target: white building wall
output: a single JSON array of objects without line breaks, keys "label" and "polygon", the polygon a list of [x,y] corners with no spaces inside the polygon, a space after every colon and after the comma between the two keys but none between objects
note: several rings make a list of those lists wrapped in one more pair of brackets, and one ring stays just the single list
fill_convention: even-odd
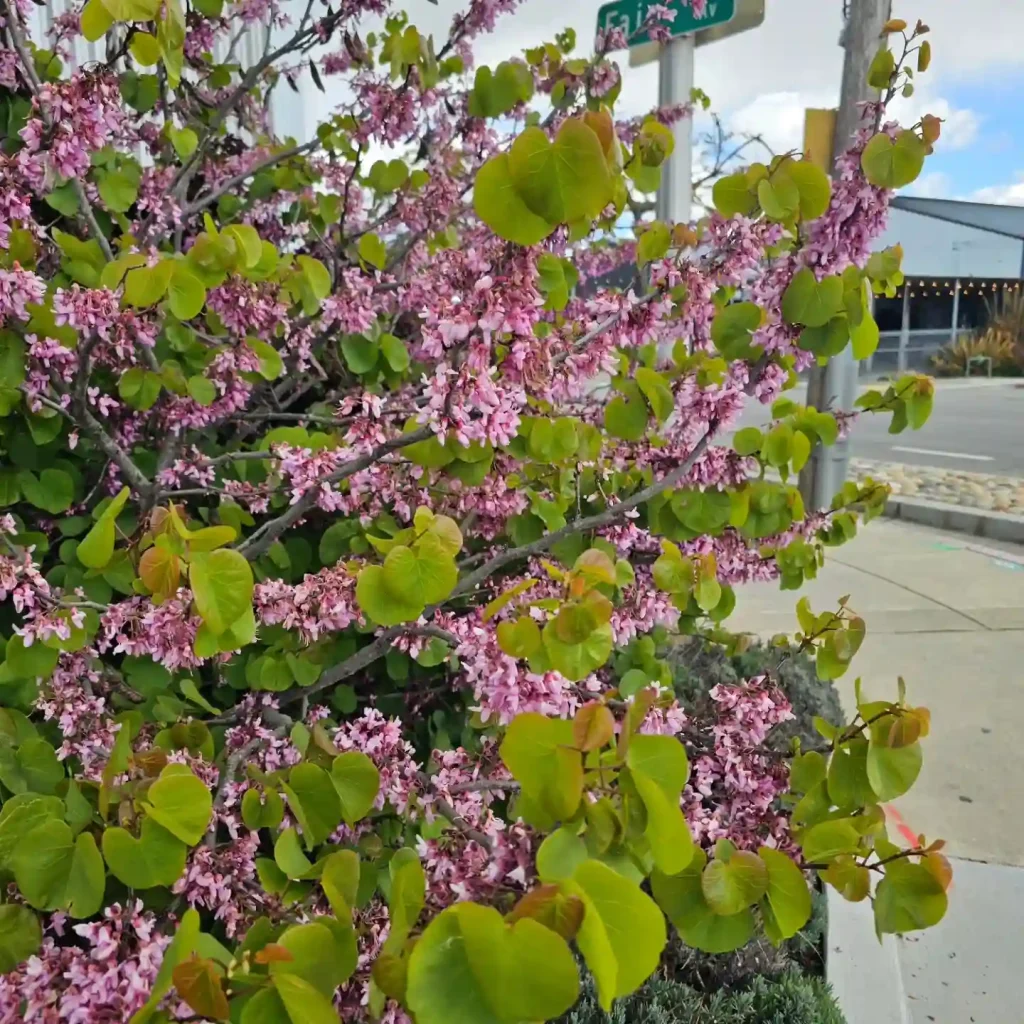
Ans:
[{"label": "white building wall", "polygon": [[[235,31],[236,38],[218,41],[214,53],[215,59],[240,64],[243,70],[257,63],[263,55],[268,31],[265,26],[257,24],[241,32]],[[62,14],[79,6],[78,0],[46,0],[42,4],[33,6],[28,22],[32,40],[41,47],[48,48],[53,44],[49,32],[54,19]],[[75,39],[69,62],[72,68],[105,61],[107,57],[107,45],[110,35],[94,42],[90,42],[81,37]],[[277,104],[272,101],[272,120],[277,113]],[[154,73],[155,68],[142,68],[143,73]]]},{"label": "white building wall", "polygon": [[907,277],[948,278],[953,277],[1003,278],[1020,279],[1024,263],[1024,240],[899,209],[892,208],[887,229],[876,245],[876,249],[901,244],[904,250],[903,269]]}]

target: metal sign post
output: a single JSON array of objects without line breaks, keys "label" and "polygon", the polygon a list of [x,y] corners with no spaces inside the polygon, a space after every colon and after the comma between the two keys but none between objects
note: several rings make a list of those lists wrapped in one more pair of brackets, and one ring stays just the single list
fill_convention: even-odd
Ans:
[{"label": "metal sign post", "polygon": [[[688,223],[691,217],[692,195],[692,119],[684,116],[673,124],[674,150],[662,168],[662,178],[657,197],[657,217],[669,223]],[[694,84],[695,41],[693,35],[682,35],[662,45],[659,61],[659,107],[669,107],[689,102]]]},{"label": "metal sign post", "polygon": [[[659,106],[668,107],[690,102],[694,81],[694,56],[696,47],[757,26],[764,20],[765,0],[707,0],[702,18],[695,17],[693,2],[684,4],[678,0],[664,0],[664,5],[677,12],[674,21],[667,25],[671,40],[663,44],[651,41],[648,33],[642,29],[654,0],[614,0],[598,9],[597,30],[622,29],[628,41],[631,66],[637,66],[657,57],[659,61]],[[690,220],[692,200],[692,119],[682,117],[673,127],[675,144],[672,156],[663,165],[657,207],[659,219],[675,223],[686,223]]]}]

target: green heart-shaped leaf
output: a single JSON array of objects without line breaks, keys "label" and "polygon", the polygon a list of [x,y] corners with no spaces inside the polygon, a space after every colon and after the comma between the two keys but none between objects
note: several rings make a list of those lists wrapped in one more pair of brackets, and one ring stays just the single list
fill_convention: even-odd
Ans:
[{"label": "green heart-shaped leaf", "polygon": [[291,768],[287,783],[282,784],[290,808],[298,820],[308,849],[328,838],[342,821],[342,804],[331,777],[321,768],[311,763],[301,763]]},{"label": "green heart-shaped leaf", "polygon": [[29,908],[19,904],[0,904],[0,973],[7,973],[13,970],[30,956],[37,952],[41,944],[42,932],[38,918]]},{"label": "green heart-shaped leaf", "polygon": [[569,117],[562,125],[553,144],[539,127],[529,127],[516,138],[509,152],[508,167],[515,187],[529,209],[550,224],[569,223],[594,220],[612,199],[611,179],[601,143],[596,133],[581,120]]},{"label": "green heart-shaped leaf", "polygon": [[571,882],[565,883],[566,891],[582,897],[585,905],[583,920],[576,938],[576,943],[596,981],[600,1004],[607,1012],[615,999],[634,992],[656,969],[667,940],[665,920],[654,901],[635,883],[600,861],[588,860],[577,867]]},{"label": "green heart-shaped leaf", "polygon": [[568,946],[559,935],[527,917],[508,927],[497,910],[466,902],[450,907],[434,918],[418,940],[408,961],[407,1004],[419,1024],[450,1024],[455,1021],[471,1021],[475,1024],[511,1024],[552,1019],[563,1014],[578,997],[578,972]]},{"label": "green heart-shaped leaf", "polygon": [[528,798],[535,801],[555,820],[565,820],[572,817],[579,805],[582,793],[583,773],[580,753],[575,748],[572,723],[535,713],[525,713],[517,716],[509,725],[500,749],[501,758]]},{"label": "green heart-shaped leaf", "polygon": [[768,876],[766,863],[750,852],[734,852],[728,859],[718,856],[707,865],[701,876],[702,891],[708,904],[717,915],[732,916],[755,904],[767,892]]},{"label": "green heart-shaped leaf", "polygon": [[796,274],[783,295],[782,306],[783,317],[790,323],[802,324],[808,327],[821,327],[843,310],[843,282],[839,276],[831,276],[818,281],[812,269],[804,267]]},{"label": "green heart-shaped leaf", "polygon": [[331,781],[341,801],[341,813],[346,823],[352,825],[366,816],[374,806],[380,787],[380,776],[377,768],[368,756],[358,751],[349,751],[336,756],[332,766]]},{"label": "green heart-shaped leaf", "polygon": [[768,870],[767,900],[773,914],[773,924],[778,933],[772,940],[777,942],[795,935],[809,920],[812,908],[811,895],[803,873],[789,856],[773,848],[763,847],[757,853],[764,862]]},{"label": "green heart-shaped leaf", "polygon": [[508,154],[503,153],[488,160],[478,171],[474,184],[474,209],[482,221],[501,238],[526,246],[535,245],[549,235],[557,226],[532,211],[518,191],[510,170]]},{"label": "green heart-shaped leaf", "polygon": [[386,585],[383,566],[369,565],[362,569],[357,580],[356,598],[360,608],[377,624],[385,626],[397,625],[403,622],[415,621],[423,611],[425,604],[417,595],[407,591],[398,596]]},{"label": "green heart-shaped leaf", "polygon": [[861,159],[861,165],[865,175],[870,183],[880,188],[893,189],[901,188],[913,182],[921,172],[926,154],[926,149],[922,140],[914,131],[901,131],[894,140],[884,133],[877,134],[865,146]]},{"label": "green heart-shaped leaf", "polygon": [[27,902],[38,909],[53,910],[68,910],[73,918],[88,917],[97,912],[102,904],[105,885],[105,871],[102,859],[91,834],[84,832],[75,837],[70,827],[63,821],[49,820],[26,834],[14,851],[11,862],[18,887]]},{"label": "green heart-shaped leaf", "polygon": [[113,875],[130,888],[145,889],[161,886],[170,887],[181,876],[185,865],[187,846],[154,820],[148,817],[142,821],[140,838],[136,839],[125,829],[118,827],[106,828],[102,838],[102,852]]},{"label": "green heart-shaped leaf", "polygon": [[748,907],[733,915],[720,915],[715,913],[705,898],[702,885],[702,874],[707,860],[705,852],[698,848],[694,852],[691,862],[682,872],[669,876],[656,869],[651,878],[652,891],[659,905],[668,916],[686,944],[709,953],[729,952],[745,945],[754,934],[754,915]]},{"label": "green heart-shaped leaf", "polygon": [[204,621],[216,635],[227,630],[251,608],[254,582],[251,568],[247,560],[238,552],[228,548],[192,556],[189,571],[189,580],[197,610]]},{"label": "green heart-shaped leaf", "polygon": [[332,997],[336,988],[350,976],[356,965],[357,955],[354,939],[351,945],[337,942],[334,932],[325,922],[332,919],[324,917],[322,921],[294,925],[286,929],[275,942],[292,953],[292,959],[271,962],[269,970],[270,976],[277,978],[286,974],[301,978],[327,997]]},{"label": "green heart-shaped leaf", "polygon": [[172,764],[164,768],[159,779],[147,791],[148,802],[143,804],[148,816],[157,822],[178,839],[189,845],[197,845],[209,827],[212,808],[212,796],[208,788],[187,769],[182,770],[183,766]]}]

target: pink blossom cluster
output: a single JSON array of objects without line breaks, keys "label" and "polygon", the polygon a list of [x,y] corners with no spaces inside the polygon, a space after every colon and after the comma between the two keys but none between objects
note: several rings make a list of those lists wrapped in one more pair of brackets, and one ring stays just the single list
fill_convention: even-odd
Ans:
[{"label": "pink blossom cluster", "polygon": [[216,392],[213,402],[206,406],[190,396],[172,396],[161,404],[162,418],[168,429],[175,433],[182,433],[190,429],[199,429],[228,420],[246,407],[252,392],[252,384],[242,376],[258,372],[259,359],[248,346],[241,344],[219,350],[207,368],[205,375],[213,382]]},{"label": "pink blossom cluster", "polygon": [[[16,555],[0,554],[0,602],[10,599],[17,613],[32,612],[37,608],[40,600],[44,601],[50,597],[51,589],[33,561],[31,548]],[[4,528],[1,532],[12,534],[15,530]],[[4,515],[3,520],[11,520],[10,515]]]},{"label": "pink blossom cluster", "polygon": [[80,764],[81,776],[91,781],[99,781],[116,738],[118,727],[114,722],[107,704],[102,677],[96,667],[94,652],[88,649],[72,653],[62,653],[54,672],[41,691],[35,705],[45,720],[57,722],[63,741],[56,754],[62,760],[73,758]]},{"label": "pink blossom cluster", "polygon": [[288,306],[270,285],[231,281],[208,291],[207,305],[215,311],[230,332],[240,337],[250,334],[261,338],[272,337],[276,326],[288,317]]},{"label": "pink blossom cluster", "polygon": [[17,91],[21,84],[22,75],[19,56],[15,50],[3,46],[0,50],[0,85],[13,92]]},{"label": "pink blossom cluster", "polygon": [[340,448],[323,448],[315,451],[286,444],[277,444],[273,449],[278,458],[278,469],[290,488],[290,501],[293,505],[309,493],[315,493],[317,506],[327,512],[345,510],[345,498],[341,491],[335,487],[330,478],[354,453]]},{"label": "pink blossom cluster", "polygon": [[[840,273],[850,265],[864,267],[871,253],[873,241],[884,231],[888,217],[890,193],[867,182],[861,167],[861,153],[875,131],[867,124],[856,136],[854,144],[842,154],[836,164],[831,202],[828,212],[812,224],[809,242],[805,251],[807,263],[820,274]],[[877,115],[877,105],[867,104],[863,111],[865,122]],[[899,126],[890,122],[883,128],[892,135]]]},{"label": "pink blossom cluster", "polygon": [[0,268],[0,326],[5,326],[12,320],[28,320],[27,303],[41,303],[45,292],[45,283],[34,272],[22,269],[16,261],[10,270]]},{"label": "pink blossom cluster", "polygon": [[117,76],[107,71],[81,70],[73,73],[67,81],[42,84],[37,101],[38,109],[53,127],[49,132],[43,117],[32,118],[20,132],[27,147],[18,155],[20,165],[33,182],[40,182],[47,173],[67,180],[84,177],[90,167],[90,154],[111,143],[130,141],[130,136]]},{"label": "pink blossom cluster", "polygon": [[373,281],[351,269],[342,272],[337,291],[325,300],[321,313],[321,321],[325,327],[336,326],[345,333],[361,334],[369,330],[376,320],[380,307],[379,299],[374,296]]},{"label": "pink blossom cluster", "polygon": [[73,631],[82,629],[85,622],[85,611],[78,607],[62,609],[55,606],[48,608],[38,608],[26,618],[23,624],[14,628],[16,633],[20,636],[25,647],[31,647],[35,642],[45,643],[50,640],[67,641],[71,639]]},{"label": "pink blossom cluster", "polygon": [[[10,244],[11,230],[18,227],[31,231],[36,231],[29,199],[23,192],[12,183],[6,183],[0,187],[0,247],[7,249]],[[0,58],[11,51],[0,50]],[[0,63],[0,75],[4,64]]]},{"label": "pink blossom cluster", "polygon": [[[49,926],[55,935],[44,938],[41,950],[8,975],[0,975],[0,1024],[95,1024],[100,1021],[125,1021],[146,1002],[171,936],[162,931],[155,914],[143,911],[142,900],[123,906],[117,902],[106,908],[100,920],[75,924],[69,929],[64,914],[52,914]],[[69,931],[79,938],[81,945],[70,945],[58,940]]]},{"label": "pink blossom cluster", "polygon": [[47,392],[54,378],[58,379],[67,387],[73,384],[78,368],[78,357],[74,350],[51,338],[40,338],[35,334],[25,336],[28,347],[28,370],[25,388],[34,409],[37,413],[43,406],[41,399]]},{"label": "pink blossom cluster", "polygon": [[197,667],[201,662],[194,652],[194,641],[202,620],[191,610],[191,592],[182,587],[173,598],[157,605],[149,598],[135,596],[111,605],[101,617],[98,647],[100,651],[150,658],[172,671]]},{"label": "pink blossom cluster", "polygon": [[717,685],[709,692],[714,705],[714,717],[708,725],[713,746],[695,758],[692,778],[683,795],[684,811],[694,836],[707,846],[722,838],[728,838],[741,848],[755,849],[762,844],[786,848],[789,843],[789,816],[778,806],[778,798],[788,790],[788,762],[762,746],[772,728],[794,717],[787,698],[765,675],[736,686]]},{"label": "pink blossom cluster", "polygon": [[[387,905],[381,900],[375,899],[366,907],[355,912],[354,921],[359,937],[358,963],[354,977],[341,989],[335,1003],[343,1021],[367,1021],[371,1019],[369,1009],[370,971],[372,964],[379,954],[389,934],[390,922]],[[412,1024],[411,1018],[393,1001],[389,1000],[380,1019],[380,1024]]]},{"label": "pink blossom cluster", "polygon": [[[476,780],[480,774],[480,761],[461,749],[433,752],[432,758],[439,768],[431,777],[433,791],[449,798],[448,802],[459,818],[460,827],[445,831],[441,837],[433,839],[418,838],[417,847],[427,876],[429,898],[439,907],[444,907],[454,899],[490,902],[502,891],[524,889],[534,876],[532,843],[529,830],[520,822],[508,823],[496,816],[489,806],[496,791],[450,793],[447,787]],[[467,829],[472,829],[489,840],[489,849],[467,833]]]},{"label": "pink blossom cluster", "polygon": [[240,936],[256,917],[260,916],[273,900],[264,890],[257,877],[255,860],[261,840],[258,832],[251,832],[215,847],[200,845],[191,851],[183,874],[172,888],[172,892],[181,895],[190,906],[211,912],[215,920],[220,921],[229,937]]},{"label": "pink blossom cluster", "polygon": [[98,338],[100,343],[93,346],[91,352],[94,362],[119,369],[138,363],[138,347],[151,349],[156,345],[157,323],[130,309],[121,309],[117,295],[106,288],[90,289],[74,284],[68,289],[57,289],[52,300],[57,325],[72,327],[86,338]]},{"label": "pink blossom cluster", "polygon": [[358,750],[372,759],[380,774],[380,786],[375,805],[380,810],[387,804],[400,814],[413,814],[416,795],[421,787],[419,777],[420,767],[416,760],[414,748],[403,736],[401,720],[387,718],[377,709],[368,707],[358,717],[340,725],[331,737],[335,745],[341,751]]},{"label": "pink blossom cluster", "polygon": [[624,591],[622,603],[613,610],[611,625],[617,645],[624,645],[638,635],[648,633],[657,626],[674,627],[679,620],[679,612],[672,603],[671,595],[657,589],[648,570],[642,569],[636,571],[636,583]]},{"label": "pink blossom cluster", "polygon": [[259,621],[267,625],[281,625],[297,632],[304,642],[311,643],[333,632],[340,632],[363,620],[355,599],[356,575],[344,565],[325,568],[314,574],[307,574],[300,583],[292,585],[280,580],[268,580],[256,585],[254,593],[254,604]]},{"label": "pink blossom cluster", "polygon": [[520,412],[526,401],[526,394],[518,388],[508,388],[496,382],[489,372],[474,373],[466,368],[456,371],[439,366],[426,385],[427,408],[420,416],[420,422],[429,424],[437,435],[443,437],[451,432],[460,445],[468,446],[475,442],[488,443],[497,446],[507,445],[516,435],[520,420]]},{"label": "pink blossom cluster", "polygon": [[499,724],[506,724],[519,713],[535,711],[559,717],[570,717],[581,703],[571,684],[556,672],[536,673],[529,671],[525,664],[504,653],[498,645],[493,623],[485,625],[480,618],[470,616],[453,622],[451,628],[461,641],[457,650],[461,661],[461,674],[466,685],[473,690],[481,718],[485,722],[495,719]]},{"label": "pink blossom cluster", "polygon": [[[251,764],[268,774],[285,769],[301,760],[302,755],[287,735],[290,721],[279,714],[278,701],[269,693],[250,693],[238,703],[236,723],[225,732],[224,756],[228,759],[245,754],[245,764]],[[238,838],[243,828],[240,811],[241,800],[247,790],[253,786],[251,780],[240,773],[237,777],[226,779],[221,787],[221,799],[216,811],[216,824],[223,824],[233,840]],[[279,718],[283,724],[276,724]]]}]

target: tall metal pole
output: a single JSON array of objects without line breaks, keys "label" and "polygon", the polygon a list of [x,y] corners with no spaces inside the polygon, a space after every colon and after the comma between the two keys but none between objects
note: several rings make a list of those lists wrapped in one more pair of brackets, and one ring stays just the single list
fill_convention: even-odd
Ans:
[{"label": "tall metal pole", "polygon": [[[692,194],[692,120],[688,117],[678,120],[673,127],[674,151],[662,166],[662,179],[657,198],[657,215],[660,220],[677,223],[688,223],[691,216]],[[675,38],[662,45],[659,60],[659,106],[666,107],[690,102],[694,81],[695,36],[691,34]]]},{"label": "tall metal pole", "polygon": [[[891,0],[846,0],[846,19],[841,40],[845,53],[840,102],[836,125],[833,161],[849,146],[851,138],[861,126],[860,103],[878,99],[878,92],[867,85],[869,65],[882,42],[882,29],[891,16]],[[849,461],[849,441],[841,440],[831,447],[817,446],[801,475],[800,486],[807,509],[827,507],[846,479]],[[850,410],[854,404],[857,380],[857,368],[849,345],[840,356],[831,358],[825,368],[813,367],[809,379],[807,404],[819,409]]]}]

